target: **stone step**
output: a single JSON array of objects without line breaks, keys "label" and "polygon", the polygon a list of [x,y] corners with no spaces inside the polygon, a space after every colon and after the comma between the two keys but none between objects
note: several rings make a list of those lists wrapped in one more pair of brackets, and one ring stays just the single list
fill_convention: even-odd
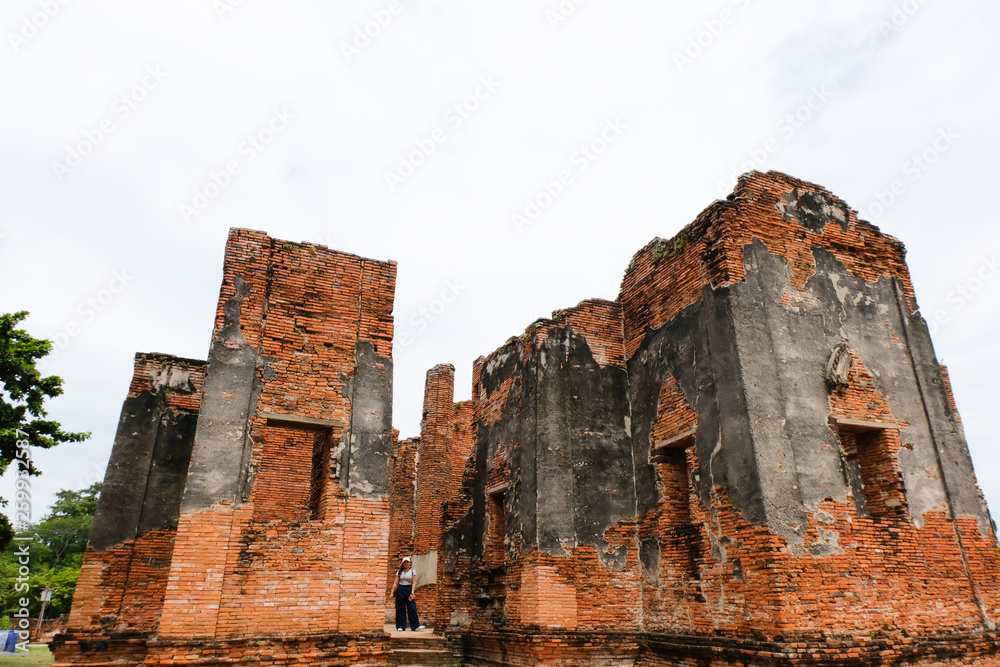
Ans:
[{"label": "stone step", "polygon": [[431,649],[411,648],[399,649],[393,648],[393,664],[402,667],[416,667],[420,666],[447,667],[454,663],[454,658],[450,651],[442,649]]},{"label": "stone step", "polygon": [[443,637],[432,635],[415,635],[403,637],[397,636],[391,638],[390,643],[393,648],[431,648],[446,649],[447,643]]}]

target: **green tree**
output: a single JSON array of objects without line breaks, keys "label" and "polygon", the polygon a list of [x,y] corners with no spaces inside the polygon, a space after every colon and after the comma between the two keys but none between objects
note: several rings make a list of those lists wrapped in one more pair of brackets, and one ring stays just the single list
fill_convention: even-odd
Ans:
[{"label": "green tree", "polygon": [[48,514],[37,524],[19,533],[19,536],[34,537],[31,548],[32,560],[47,568],[81,567],[101,488],[101,483],[94,483],[89,487],[80,491],[62,490],[56,493],[56,500],[52,505]]},{"label": "green tree", "polygon": [[0,556],[0,615],[14,612],[19,608],[18,599],[26,594],[16,588],[19,565],[16,552],[26,544],[29,553],[28,598],[30,602],[29,609],[32,614],[38,614],[41,605],[39,597],[40,591],[47,587],[53,588],[53,597],[46,609],[47,617],[69,612],[100,493],[101,483],[96,483],[80,491],[64,490],[57,492],[55,501],[44,518],[38,523],[18,533],[18,537],[32,538],[31,541],[19,541],[9,546]]},{"label": "green tree", "polygon": [[[34,338],[16,326],[29,315],[25,310],[11,314],[0,314],[0,436],[0,474],[4,473],[17,456],[19,442],[40,448],[50,448],[60,443],[84,441],[91,434],[64,431],[58,422],[46,419],[45,400],[62,394],[62,379],[56,376],[43,377],[36,367],[37,362],[51,351],[51,342]],[[0,549],[5,548],[12,538],[12,528],[6,516],[0,513]],[[29,460],[26,464],[29,475],[39,475],[39,470]],[[0,497],[0,507],[8,502]]]},{"label": "green tree", "polygon": [[50,569],[30,576],[29,580],[30,590],[30,600],[29,611],[33,616],[37,617],[41,610],[40,592],[46,588],[52,589],[52,597],[46,607],[45,618],[52,618],[70,612],[76,584],[81,572],[81,568],[66,568]]}]

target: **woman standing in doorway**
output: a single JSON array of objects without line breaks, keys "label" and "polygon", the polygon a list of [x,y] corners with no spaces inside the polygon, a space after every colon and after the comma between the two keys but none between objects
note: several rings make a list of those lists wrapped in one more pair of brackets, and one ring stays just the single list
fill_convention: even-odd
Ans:
[{"label": "woman standing in doorway", "polygon": [[417,574],[412,565],[410,557],[404,557],[394,581],[392,593],[395,599],[396,618],[395,622],[396,630],[405,631],[408,617],[411,631],[426,627],[420,624],[416,607],[414,591],[417,583]]}]

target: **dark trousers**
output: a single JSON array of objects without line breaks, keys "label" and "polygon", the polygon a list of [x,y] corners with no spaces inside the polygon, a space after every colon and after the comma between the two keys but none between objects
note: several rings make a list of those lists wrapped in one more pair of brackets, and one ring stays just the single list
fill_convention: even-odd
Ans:
[{"label": "dark trousers", "polygon": [[400,630],[405,630],[408,617],[411,630],[416,630],[420,625],[415,601],[408,600],[412,592],[412,586],[398,585],[395,594],[395,627]]}]

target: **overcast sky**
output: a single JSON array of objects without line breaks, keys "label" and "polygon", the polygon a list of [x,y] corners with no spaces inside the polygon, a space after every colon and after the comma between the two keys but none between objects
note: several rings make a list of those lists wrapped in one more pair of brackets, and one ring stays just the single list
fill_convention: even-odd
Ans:
[{"label": "overcast sky", "polygon": [[[654,236],[669,237],[730,189],[742,171],[777,169],[823,185],[905,244],[921,310],[931,320],[938,357],[948,365],[981,487],[995,510],[1000,507],[1000,450],[995,446],[1000,278],[994,195],[1000,149],[1000,6],[996,2],[724,0],[709,2],[574,0],[479,2],[396,0],[353,2],[234,0],[3,0],[0,20],[0,311],[30,310],[25,328],[58,344],[44,371],[64,377],[65,395],[50,403],[50,413],[70,430],[93,431],[91,441],[35,453],[44,475],[34,481],[35,517],[42,516],[55,491],[102,480],[136,350],[204,358],[209,347],[228,228],[248,226],[284,240],[316,242],[366,257],[397,260],[394,424],[406,437],[418,434],[425,371],[436,363],[456,364],[459,400],[470,396],[471,363],[541,316],[591,297],[614,298],[631,255]],[[10,499],[14,487],[8,474],[0,493]]]}]

